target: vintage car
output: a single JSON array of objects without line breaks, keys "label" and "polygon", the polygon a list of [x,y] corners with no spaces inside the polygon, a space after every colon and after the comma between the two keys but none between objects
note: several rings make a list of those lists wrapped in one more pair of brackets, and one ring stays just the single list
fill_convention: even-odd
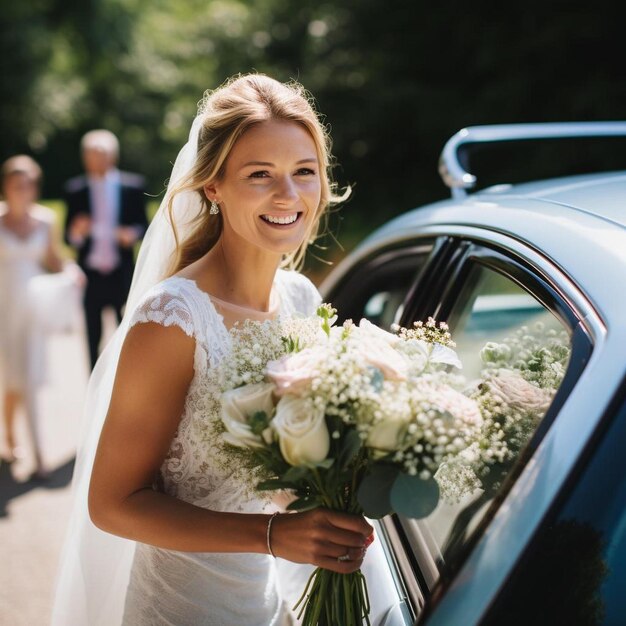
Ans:
[{"label": "vintage car", "polygon": [[462,167],[459,154],[468,144],[529,139],[626,135],[626,123],[535,124],[473,127],[460,131],[446,144],[439,169],[452,191],[452,198],[407,212],[376,231],[335,268],[321,286],[324,298],[338,309],[341,320],[367,318],[386,330],[396,323],[406,327],[430,316],[449,323],[468,380],[481,375],[481,347],[513,337],[564,336],[568,357],[549,404],[526,437],[514,460],[497,468],[497,479],[456,503],[441,501],[430,516],[417,520],[391,515],[377,522],[379,544],[365,562],[372,601],[372,623],[387,626],[425,624],[429,626],[626,624],[626,234],[626,172],[597,173],[514,185],[499,185],[469,193],[477,180]]}]

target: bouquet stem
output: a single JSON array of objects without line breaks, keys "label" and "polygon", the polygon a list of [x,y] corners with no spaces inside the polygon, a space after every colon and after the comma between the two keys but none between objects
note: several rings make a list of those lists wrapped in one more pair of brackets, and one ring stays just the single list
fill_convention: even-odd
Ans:
[{"label": "bouquet stem", "polygon": [[371,626],[369,615],[370,609],[369,598],[365,578],[360,570],[349,574],[340,574],[317,567],[309,579],[301,597],[293,609],[301,608],[297,618],[302,620],[302,626],[360,626],[364,624]]}]

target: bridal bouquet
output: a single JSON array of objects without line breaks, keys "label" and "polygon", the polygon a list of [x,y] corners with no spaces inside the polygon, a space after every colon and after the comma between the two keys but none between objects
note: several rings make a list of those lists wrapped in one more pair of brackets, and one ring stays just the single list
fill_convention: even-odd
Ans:
[{"label": "bridal bouquet", "polygon": [[564,330],[558,331],[538,322],[530,327],[523,326],[500,342],[488,342],[479,353],[484,366],[479,379],[466,393],[479,404],[483,420],[478,437],[468,448],[440,468],[437,478],[447,500],[453,500],[476,488],[482,488],[485,497],[493,497],[510,471],[518,456],[536,431],[564,377],[571,353],[569,336]]},{"label": "bridal bouquet", "polygon": [[[436,475],[442,499],[451,502],[465,501],[441,550],[444,560],[452,559],[464,545],[469,536],[469,523],[499,491],[537,429],[564,378],[571,353],[569,336],[565,331],[547,327],[541,321],[529,326],[524,325],[499,342],[488,342],[480,352],[483,368],[477,380],[464,383],[464,393],[478,403],[483,419],[476,439],[464,450],[441,465]],[[473,498],[464,498],[471,493]]]},{"label": "bridal bouquet", "polygon": [[[322,305],[315,316],[279,322],[246,322],[232,331],[232,353],[221,366],[223,440],[229,447],[231,458],[258,476],[258,490],[289,490],[294,498],[288,509],[299,510],[321,507],[379,518],[393,511],[417,518],[426,516],[436,507],[440,492],[434,476],[443,462],[448,462],[476,441],[483,423],[478,401],[463,394],[452,383],[451,368],[461,368],[446,326],[430,319],[409,329],[399,328],[389,334],[363,319],[358,326],[349,321],[334,327],[335,311],[328,305]],[[346,626],[370,624],[367,588],[361,572],[342,575],[318,568],[312,575],[298,605],[304,626],[340,624]]]}]

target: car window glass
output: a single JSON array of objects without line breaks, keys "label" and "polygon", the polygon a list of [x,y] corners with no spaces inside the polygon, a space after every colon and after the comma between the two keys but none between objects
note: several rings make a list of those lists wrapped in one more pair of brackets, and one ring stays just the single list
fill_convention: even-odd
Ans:
[{"label": "car window glass", "polygon": [[[456,486],[465,483],[464,464],[447,466],[437,478],[441,488],[447,493],[430,516],[421,520],[400,519],[428,589],[439,580],[442,574],[452,575],[485,516],[503,486],[511,486],[509,477],[519,465],[521,454],[544,415],[564,376],[570,352],[570,333],[562,323],[532,295],[511,279],[483,265],[475,264],[450,316],[449,322],[463,368],[455,382],[465,393],[474,397],[490,419],[486,421],[480,446],[468,453],[465,465],[470,467],[473,484],[481,485],[459,499],[455,496]],[[502,459],[489,457],[489,450],[497,447],[497,439],[507,440],[506,454]]]},{"label": "car window glass", "polygon": [[426,242],[418,246],[388,252],[358,268],[350,277],[348,281],[341,285],[331,296],[332,305],[338,310],[339,323],[346,319],[352,319],[357,323],[363,316],[375,324],[388,330],[399,318],[402,312],[403,303],[409,290],[423,268],[432,250],[432,242]]},{"label": "car window glass", "polygon": [[386,286],[380,290],[376,291],[366,300],[362,316],[367,318],[377,325],[388,330],[396,319],[402,314],[403,306],[403,300],[410,285],[407,280],[396,281],[396,285],[390,285]]}]

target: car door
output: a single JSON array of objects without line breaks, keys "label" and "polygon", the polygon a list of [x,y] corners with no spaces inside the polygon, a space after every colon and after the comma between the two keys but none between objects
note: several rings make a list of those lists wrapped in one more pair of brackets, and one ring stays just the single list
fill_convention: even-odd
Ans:
[{"label": "car door", "polygon": [[626,401],[623,385],[622,391],[605,418],[599,432],[572,474],[567,487],[553,506],[530,543],[525,553],[483,621],[485,626],[512,626],[566,624],[590,626],[618,626],[626,622],[626,468],[626,458],[623,447],[626,436]]},{"label": "car door", "polygon": [[[365,317],[387,329],[394,322],[407,326],[430,315],[449,323],[465,368],[464,375],[468,382],[479,379],[485,366],[481,356],[487,344],[513,345],[514,340],[541,353],[543,343],[556,352],[555,343],[559,346],[559,362],[541,372],[545,376],[553,375],[549,405],[523,433],[515,433],[519,444],[513,458],[495,468],[484,480],[486,487],[454,503],[442,501],[430,516],[419,521],[392,515],[381,521],[379,529],[385,549],[387,564],[396,584],[398,610],[390,609],[386,624],[431,623],[461,623],[443,619],[448,592],[481,542],[492,541],[490,530],[494,518],[506,516],[507,498],[522,475],[587,363],[593,343],[594,323],[592,312],[569,279],[542,256],[514,240],[473,229],[458,229],[408,241],[363,259],[324,295],[354,320]],[[524,548],[524,538],[519,536],[519,546],[503,545],[509,552],[496,569],[503,577]],[[398,264],[413,271],[400,272]],[[528,523],[538,523],[530,513]],[[486,585],[485,594],[492,593]]]}]

